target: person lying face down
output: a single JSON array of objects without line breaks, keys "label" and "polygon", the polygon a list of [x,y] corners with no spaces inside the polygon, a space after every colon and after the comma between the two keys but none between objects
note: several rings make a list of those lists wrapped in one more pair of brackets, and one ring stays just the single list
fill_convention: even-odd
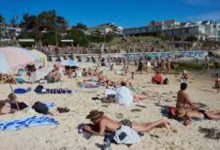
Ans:
[{"label": "person lying face down", "polygon": [[213,119],[217,120],[220,119],[220,111],[215,111],[211,110],[207,111],[205,110],[201,110],[194,106],[189,96],[186,91],[188,85],[186,85],[188,84],[184,82],[180,84],[180,89],[177,94],[177,98],[176,109],[177,109],[176,116],[179,118],[185,118],[185,122],[184,123],[185,125],[189,125],[191,121],[191,118],[195,118],[204,119],[204,118],[209,119]]},{"label": "person lying face down", "polygon": [[136,123],[129,121],[131,120],[126,120],[118,121],[114,120],[109,117],[104,115],[104,112],[96,110],[92,110],[86,117],[86,119],[91,119],[89,120],[93,123],[89,124],[83,124],[83,129],[84,131],[94,135],[102,136],[106,133],[104,132],[113,133],[123,125],[126,126],[128,126],[138,132],[148,132],[154,128],[159,127],[169,127],[170,123],[166,119],[162,119],[152,122],[140,123]]}]

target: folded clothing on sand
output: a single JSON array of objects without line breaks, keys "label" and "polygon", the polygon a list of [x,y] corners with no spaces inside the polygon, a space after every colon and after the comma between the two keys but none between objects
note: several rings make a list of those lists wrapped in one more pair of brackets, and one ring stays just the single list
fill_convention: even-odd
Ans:
[{"label": "folded clothing on sand", "polygon": [[37,126],[55,125],[56,125],[60,124],[54,119],[50,117],[46,116],[32,116],[34,117],[30,117],[21,119],[14,120],[3,122],[1,120],[0,125],[0,130],[17,130],[30,127]]},{"label": "folded clothing on sand", "polygon": [[24,94],[32,90],[30,89],[32,88],[23,89],[25,88],[18,88],[14,90],[14,93],[17,94]]}]

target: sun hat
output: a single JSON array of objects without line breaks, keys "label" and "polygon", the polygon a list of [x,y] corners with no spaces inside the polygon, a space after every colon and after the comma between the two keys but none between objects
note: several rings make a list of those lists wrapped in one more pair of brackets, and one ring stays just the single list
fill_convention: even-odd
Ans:
[{"label": "sun hat", "polygon": [[104,114],[104,112],[96,110],[91,110],[93,111],[90,111],[89,115],[86,116],[86,119],[92,119],[90,120],[94,119],[97,119],[103,116]]}]

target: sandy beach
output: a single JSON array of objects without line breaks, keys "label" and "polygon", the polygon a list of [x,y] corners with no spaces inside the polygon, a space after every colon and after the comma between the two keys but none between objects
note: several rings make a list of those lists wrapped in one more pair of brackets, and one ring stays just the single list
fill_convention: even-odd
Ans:
[{"label": "sandy beach", "polygon": [[[81,89],[77,84],[78,80],[82,82],[83,78],[78,78],[68,79],[66,76],[62,82],[43,85],[48,88],[68,88],[74,90],[73,94],[69,95],[55,94],[37,95],[33,90],[38,84],[20,84],[13,85],[13,89],[20,87],[24,88],[31,87],[32,91],[22,95],[17,95],[19,101],[23,101],[31,106],[37,101],[48,102],[54,102],[57,106],[70,108],[70,112],[53,116],[60,124],[56,126],[46,126],[26,128],[20,130],[0,131],[0,150],[84,150],[95,150],[100,148],[103,143],[103,137],[94,136],[87,140],[77,133],[77,126],[81,123],[90,121],[85,119],[85,117],[91,110],[96,109],[104,111],[106,115],[118,120],[127,119],[137,122],[145,122],[157,120],[162,118],[161,109],[158,105],[164,105],[175,106],[176,102],[176,94],[179,89],[180,82],[178,81],[178,77],[172,74],[167,74],[170,83],[167,85],[155,85],[150,82],[153,72],[148,73],[144,72],[143,74],[137,74],[132,82],[133,82],[135,92],[140,93],[144,92],[148,94],[148,99],[139,103],[134,104],[130,106],[122,106],[115,104],[104,104],[100,101],[90,99],[93,97],[104,97],[104,87],[92,89]],[[216,128],[220,131],[220,121],[205,120],[197,121],[193,121],[191,125],[186,127],[181,123],[175,120],[169,120],[173,129],[168,129],[158,128],[144,134],[140,143],[133,145],[129,147],[125,145],[111,145],[112,150],[147,150],[201,150],[217,150],[220,146],[219,140],[204,138],[205,134],[199,132],[199,127],[208,128]],[[214,83],[214,78],[204,72],[194,73],[190,73],[191,78],[189,84],[188,92],[193,102],[207,105],[206,109],[220,109],[220,94],[211,89]],[[13,114],[9,114],[1,116],[1,121],[16,119],[39,114],[32,112],[21,111]],[[114,72],[110,72],[107,68],[101,67],[100,70],[104,70],[104,74],[107,75],[113,79],[130,79],[130,73],[126,76],[119,75],[115,75]],[[8,84],[0,84],[0,95],[1,99],[5,99],[10,92],[10,88]],[[116,69],[120,69],[122,67],[117,65]],[[136,106],[136,104],[141,105],[145,107]]]}]

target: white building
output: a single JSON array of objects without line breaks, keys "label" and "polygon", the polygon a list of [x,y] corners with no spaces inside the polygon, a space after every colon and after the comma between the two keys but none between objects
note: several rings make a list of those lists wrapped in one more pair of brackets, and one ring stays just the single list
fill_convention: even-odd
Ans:
[{"label": "white building", "polygon": [[92,28],[87,29],[89,30],[87,31],[91,33],[89,34],[91,34],[98,31],[99,32],[102,34],[112,33],[121,34],[123,33],[123,29],[122,27],[117,25],[113,23],[105,23],[107,24],[102,24]]},{"label": "white building", "polygon": [[6,25],[1,25],[0,28],[1,35],[0,33],[1,37],[0,38],[3,39],[15,39],[19,36],[21,32],[21,28],[15,27],[11,27]]},{"label": "white building", "polygon": [[163,21],[159,22],[153,21],[148,25],[143,27],[131,28],[124,29],[124,30],[123,34],[126,35],[130,36],[135,35],[142,35],[151,33],[155,33],[159,32],[163,35],[169,37],[178,37],[182,39],[185,39],[190,36],[194,36],[199,40],[205,40],[216,41],[220,41],[220,23],[215,22],[208,20],[209,21],[193,22],[183,22],[181,23],[174,20],[166,20],[168,21]]}]

